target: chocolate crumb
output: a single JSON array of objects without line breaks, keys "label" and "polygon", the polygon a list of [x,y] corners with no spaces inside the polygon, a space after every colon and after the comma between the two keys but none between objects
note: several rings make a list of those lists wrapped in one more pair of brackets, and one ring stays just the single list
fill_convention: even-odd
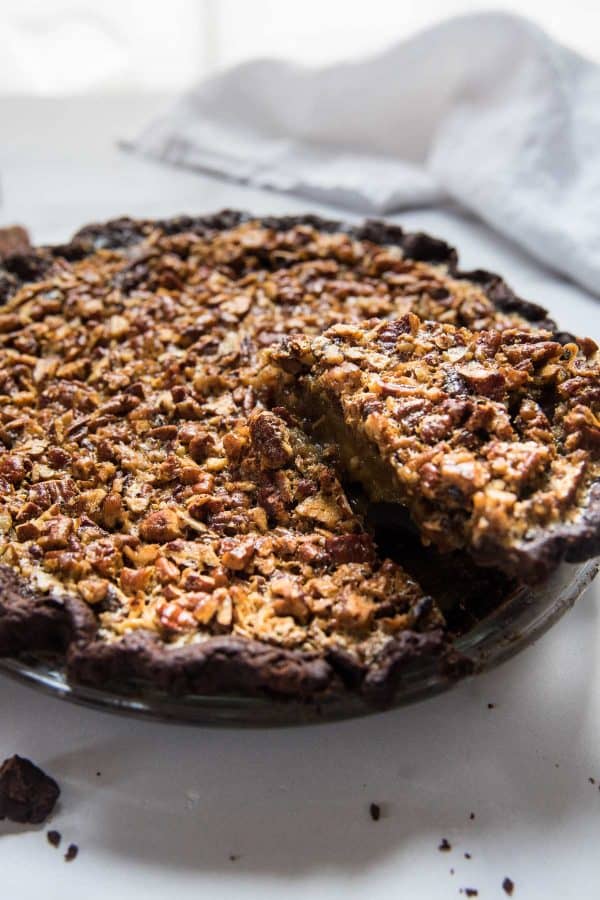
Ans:
[{"label": "chocolate crumb", "polygon": [[506,877],[502,883],[502,887],[505,893],[509,896],[513,896],[514,887],[514,883],[510,878]]},{"label": "chocolate crumb", "polygon": [[78,854],[79,850],[78,846],[75,844],[70,844],[64,857],[65,861],[68,862],[75,860]]},{"label": "chocolate crumb", "polygon": [[101,772],[99,771],[96,772],[96,777],[100,777],[101,776]]},{"label": "chocolate crumb", "polygon": [[15,755],[3,762],[0,768],[0,819],[6,818],[19,823],[40,824],[46,820],[53,810],[60,793],[57,783],[29,760]]},{"label": "chocolate crumb", "polygon": [[469,852],[465,852],[464,855],[465,859],[466,859],[470,860],[472,857],[470,853]]},{"label": "chocolate crumb", "polygon": [[379,821],[381,814],[381,809],[379,804],[375,803],[371,803],[369,808],[370,816],[373,821]]},{"label": "chocolate crumb", "polygon": [[475,819],[475,813],[473,812],[471,812],[469,816],[469,818],[471,821]]},{"label": "chocolate crumb", "polygon": [[234,854],[230,854],[229,859],[231,862],[238,861],[240,857],[239,855]]},{"label": "chocolate crumb", "polygon": [[61,842],[62,835],[61,837],[61,833],[55,830],[51,830],[47,832],[47,840],[53,847],[58,848]]},{"label": "chocolate crumb", "polygon": [[450,870],[449,870],[451,875],[454,875],[455,873],[455,872],[454,868],[450,868]]},{"label": "chocolate crumb", "polygon": [[461,887],[460,892],[465,894],[468,897],[477,897],[478,895],[478,890],[476,889],[467,887],[467,888],[462,889]]},{"label": "chocolate crumb", "polygon": [[31,245],[28,233],[22,226],[16,225],[0,228],[0,258],[10,256],[13,254],[25,254],[31,251]]},{"label": "chocolate crumb", "polygon": [[596,779],[590,776],[588,779],[589,783],[593,784],[592,785],[596,784]]},{"label": "chocolate crumb", "polygon": [[440,851],[447,852],[451,850],[452,849],[451,845],[446,838],[443,838],[440,843],[438,847],[439,852]]},{"label": "chocolate crumb", "polygon": [[488,709],[494,709],[496,706],[496,704],[494,703],[488,703],[487,706]]}]

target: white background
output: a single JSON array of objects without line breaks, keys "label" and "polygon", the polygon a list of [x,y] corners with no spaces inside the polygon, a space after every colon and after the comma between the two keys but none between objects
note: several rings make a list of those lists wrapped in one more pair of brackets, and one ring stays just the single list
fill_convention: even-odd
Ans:
[{"label": "white background", "polygon": [[100,0],[0,0],[0,93],[30,93],[46,95],[91,91],[162,90],[179,89],[222,66],[257,56],[277,56],[308,63],[326,63],[350,56],[369,53],[405,37],[446,16],[492,8],[508,10],[533,18],[557,39],[600,61],[600,3],[596,0],[503,0],[492,3],[482,0]]}]

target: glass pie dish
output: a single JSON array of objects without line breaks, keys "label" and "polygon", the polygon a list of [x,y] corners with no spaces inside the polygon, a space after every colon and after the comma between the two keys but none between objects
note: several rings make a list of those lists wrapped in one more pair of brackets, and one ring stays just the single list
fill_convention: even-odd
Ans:
[{"label": "glass pie dish", "polygon": [[[348,693],[317,704],[237,695],[184,695],[175,697],[140,683],[117,689],[98,689],[68,682],[60,662],[48,659],[25,657],[17,659],[0,659],[0,671],[9,677],[37,688],[53,696],[94,709],[170,722],[196,725],[262,727],[312,724],[368,715],[381,710],[368,704],[360,696]],[[474,626],[454,640],[456,650],[473,659],[476,673],[489,671],[531,645],[567,612],[590,584],[600,568],[600,559],[577,564],[563,563],[546,582],[535,587],[519,586]],[[442,671],[434,660],[420,662],[407,670],[390,707],[399,707],[422,700],[451,688],[458,681]]]}]

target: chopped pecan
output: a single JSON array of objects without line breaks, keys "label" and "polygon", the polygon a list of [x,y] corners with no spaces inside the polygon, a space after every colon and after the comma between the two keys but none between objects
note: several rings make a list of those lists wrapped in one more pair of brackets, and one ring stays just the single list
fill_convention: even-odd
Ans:
[{"label": "chopped pecan", "polygon": [[193,614],[196,621],[202,625],[207,625],[218,611],[220,604],[220,599],[217,593],[192,592],[187,594],[183,595],[183,599],[187,606],[193,609]]},{"label": "chopped pecan", "polygon": [[40,529],[36,523],[31,521],[27,521],[16,525],[15,530],[16,536],[19,541],[34,540],[40,535]]},{"label": "chopped pecan", "polygon": [[43,567],[62,580],[67,580],[72,579],[77,581],[88,576],[91,571],[91,565],[89,561],[83,558],[78,550],[72,550],[65,549],[61,550],[50,550],[46,552],[43,557]]},{"label": "chopped pecan", "polygon": [[356,593],[352,593],[336,605],[335,618],[341,628],[346,628],[350,630],[362,630],[368,628],[372,621],[375,611],[375,606],[371,601]]},{"label": "chopped pecan", "polygon": [[246,436],[238,432],[230,432],[223,437],[223,447],[227,456],[229,461],[233,463],[237,463],[241,456],[247,444]]},{"label": "chopped pecan", "polygon": [[87,547],[86,552],[89,560],[94,569],[100,576],[108,578],[115,578],[123,564],[122,553],[109,538],[92,541]]},{"label": "chopped pecan", "polygon": [[110,529],[114,528],[118,522],[122,520],[123,510],[122,500],[120,494],[114,492],[108,494],[102,502],[101,512],[103,524]]},{"label": "chopped pecan", "polygon": [[123,568],[120,573],[120,585],[125,593],[130,594],[146,591],[152,579],[154,570],[151,566],[141,568],[137,569]]},{"label": "chopped pecan", "polygon": [[140,523],[139,532],[142,539],[149,542],[163,544],[174,540],[183,535],[176,510],[168,508],[164,508],[151,513]]},{"label": "chopped pecan", "polygon": [[249,420],[250,433],[253,447],[259,457],[262,467],[269,469],[278,469],[288,465],[293,455],[288,428],[280,418],[272,413],[265,411],[260,411],[252,415]]},{"label": "chopped pecan", "polygon": [[179,580],[180,572],[179,568],[172,562],[166,558],[161,556],[156,560],[156,569],[157,575],[161,583],[166,583]]},{"label": "chopped pecan", "polygon": [[248,540],[237,542],[227,538],[223,543],[223,549],[221,555],[221,563],[227,568],[236,571],[242,571],[246,569],[253,557],[256,549],[254,540]]},{"label": "chopped pecan", "polygon": [[219,604],[216,616],[216,621],[218,625],[226,628],[232,625],[233,619],[233,602],[230,593],[223,591],[217,591],[214,593],[218,594]]},{"label": "chopped pecan", "polygon": [[44,510],[49,508],[55,504],[64,504],[71,500],[76,494],[76,488],[72,480],[67,478],[43,481],[32,486],[29,492],[28,497],[29,501],[35,504],[39,507]]},{"label": "chopped pecan", "polygon": [[38,544],[44,551],[64,549],[69,545],[69,538],[73,530],[73,520],[65,516],[58,516],[47,520],[42,536],[38,540]]},{"label": "chopped pecan", "polygon": [[274,597],[273,608],[277,616],[290,616],[303,625],[308,621],[310,611],[305,601],[304,594],[296,582],[290,578],[281,577],[273,580],[271,590]]},{"label": "chopped pecan", "polygon": [[31,461],[24,457],[16,455],[8,455],[0,459],[0,476],[14,485],[19,485],[27,476],[32,467]]},{"label": "chopped pecan", "polygon": [[99,408],[98,412],[103,415],[108,416],[108,415],[121,416],[131,412],[139,406],[140,402],[140,398],[132,394],[122,393],[124,394],[118,394],[105,403]]},{"label": "chopped pecan", "polygon": [[342,519],[343,513],[339,506],[336,498],[322,493],[318,493],[310,496],[301,502],[296,509],[296,514],[301,517],[313,519],[328,527],[335,527],[338,522]]},{"label": "chopped pecan", "polygon": [[196,627],[197,623],[193,613],[189,610],[185,608],[176,600],[172,600],[168,602],[159,604],[156,611],[158,619],[163,628],[176,632],[190,630]]},{"label": "chopped pecan", "polygon": [[502,372],[498,371],[492,371],[476,364],[471,364],[456,368],[459,375],[472,391],[481,395],[492,398],[501,396],[504,391],[506,383],[506,379]]},{"label": "chopped pecan", "polygon": [[62,448],[58,447],[50,447],[47,452],[47,456],[49,464],[56,469],[63,468],[71,461],[71,457],[69,453]]},{"label": "chopped pecan", "polygon": [[100,603],[106,598],[110,583],[107,579],[93,577],[80,580],[77,585],[78,591],[86,602],[91,605],[95,605]]},{"label": "chopped pecan", "polygon": [[203,427],[192,423],[187,423],[178,429],[178,439],[188,448],[190,455],[195,462],[202,462],[214,451],[214,436]]},{"label": "chopped pecan", "polygon": [[419,321],[417,317],[411,314],[407,314],[396,320],[388,323],[380,330],[378,337],[378,342],[384,349],[388,350],[395,347],[399,339],[404,335],[415,333],[418,327]]},{"label": "chopped pecan", "polygon": [[163,425],[150,429],[148,432],[148,437],[154,438],[160,441],[171,441],[178,435],[178,427],[174,425]]},{"label": "chopped pecan", "polygon": [[188,591],[212,592],[216,586],[215,578],[211,576],[201,574],[196,571],[187,570],[182,574],[183,588]]},{"label": "chopped pecan", "polygon": [[198,465],[192,464],[187,465],[181,465],[178,471],[178,476],[182,483],[186,485],[190,485],[201,484],[207,476]]}]

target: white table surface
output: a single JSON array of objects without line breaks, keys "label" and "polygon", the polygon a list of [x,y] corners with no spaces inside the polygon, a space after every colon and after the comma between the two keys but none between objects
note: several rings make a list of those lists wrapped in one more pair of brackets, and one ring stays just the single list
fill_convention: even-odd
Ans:
[{"label": "white table surface", "polygon": [[[64,793],[51,825],[80,847],[79,857],[69,865],[46,841],[43,830],[0,823],[0,897],[12,900],[86,900],[234,898],[410,898],[432,900],[459,897],[459,888],[476,887],[481,898],[503,898],[502,879],[512,878],[517,900],[596,899],[600,896],[600,789],[587,779],[600,777],[600,701],[598,589],[595,585],[548,635],[500,670],[475,679],[436,699],[364,720],[308,728],[265,731],[213,730],[142,722],[76,708],[0,678],[0,759],[15,752],[32,758],[58,779]],[[296,199],[252,190],[140,161],[115,150],[115,139],[129,134],[161,105],[159,99],[124,98],[64,101],[1,100],[0,223],[23,222],[38,241],[63,240],[82,223],[120,214],[155,215],[209,211],[229,205],[265,212],[298,211],[309,205]],[[464,265],[498,269],[521,294],[546,304],[565,327],[599,337],[598,301],[532,262],[481,225],[455,213],[421,210],[396,217],[407,225],[431,229],[458,245]],[[371,801],[382,803],[382,820],[373,823],[367,810]],[[436,850],[443,836],[453,845],[449,853]]]}]

